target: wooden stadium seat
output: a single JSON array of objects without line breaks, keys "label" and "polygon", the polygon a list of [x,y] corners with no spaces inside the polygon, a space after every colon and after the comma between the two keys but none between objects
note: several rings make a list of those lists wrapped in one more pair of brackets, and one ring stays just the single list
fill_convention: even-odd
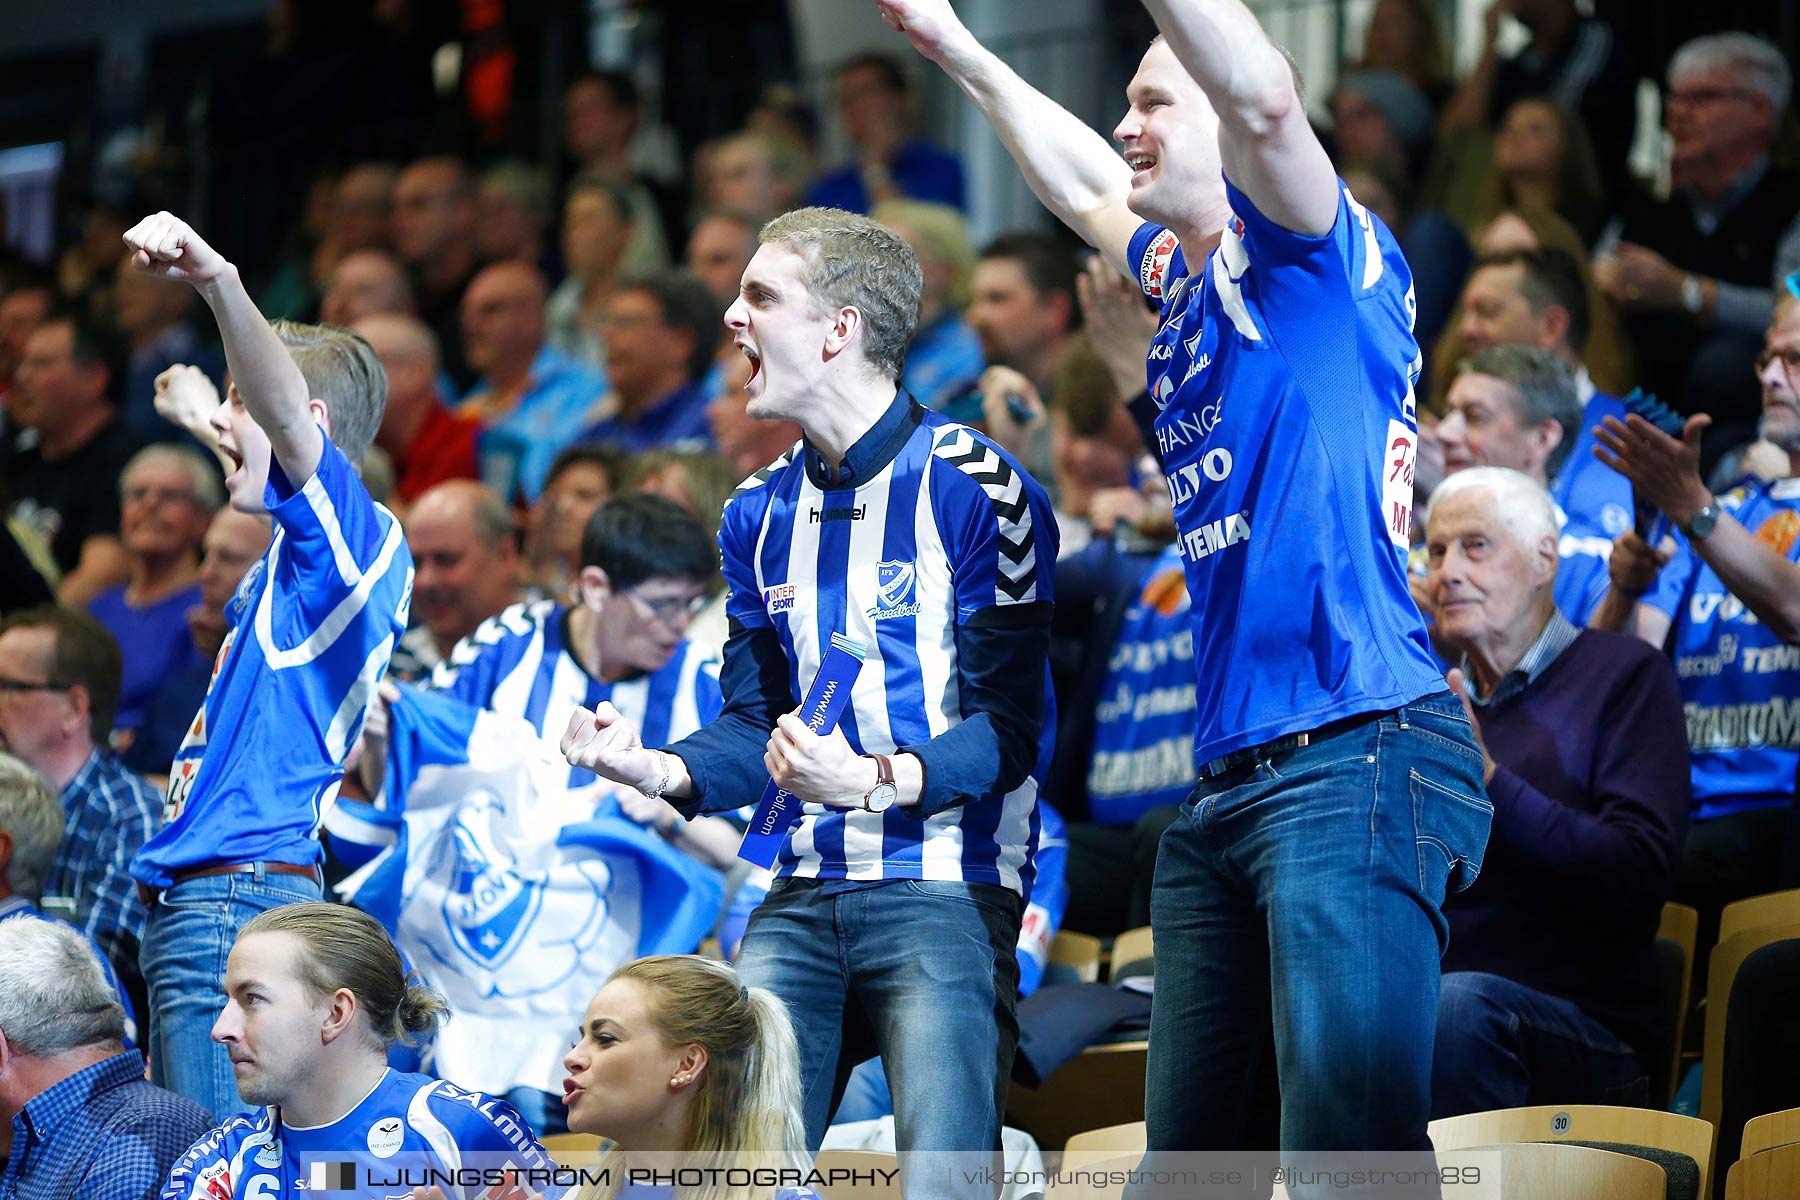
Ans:
[{"label": "wooden stadium seat", "polygon": [[577,1165],[590,1164],[601,1149],[602,1140],[598,1135],[569,1133],[547,1135],[542,1140],[542,1144],[556,1163],[563,1165]]},{"label": "wooden stadium seat", "polygon": [[824,1200],[903,1200],[898,1175],[899,1160],[897,1154],[877,1151],[840,1149],[819,1151],[815,1159],[815,1166],[822,1174],[831,1170],[866,1172],[878,1171],[895,1173],[884,1177],[893,1180],[891,1184],[882,1183],[883,1176],[876,1176],[877,1183],[839,1183],[832,1187],[820,1182],[818,1189]]},{"label": "wooden stadium seat", "polygon": [[[1786,924],[1754,926],[1721,941],[1713,950],[1709,963],[1700,1114],[1719,1130],[1717,1166],[1722,1174],[1730,1167],[1732,1147],[1742,1144],[1743,1130],[1752,1116],[1792,1106],[1793,1089],[1784,1082],[1792,1078],[1785,1063],[1773,1070],[1767,1056],[1778,1051],[1757,1052],[1769,1040],[1787,1040],[1774,1023],[1782,1024],[1786,998],[1793,988],[1792,974],[1796,948],[1800,946],[1800,922]],[[1735,1009],[1740,1023],[1749,1017],[1755,1024],[1747,1027],[1731,1024]],[[1760,993],[1743,982],[1747,976],[1766,990]]]},{"label": "wooden stadium seat", "polygon": [[1064,1148],[1065,1154],[1103,1152],[1108,1155],[1131,1151],[1142,1153],[1147,1147],[1147,1134],[1145,1122],[1137,1121],[1080,1132],[1068,1138]]},{"label": "wooden stadium seat", "polygon": [[[1057,1168],[1059,1173],[1129,1171],[1138,1165],[1147,1147],[1146,1123],[1138,1121],[1085,1131],[1069,1137]],[[1121,1195],[1122,1187],[1095,1185],[1088,1177],[1066,1183],[1054,1179],[1047,1195],[1062,1200],[1090,1200]]]},{"label": "wooden stadium seat", "polygon": [[1770,1149],[1742,1158],[1731,1166],[1726,1177],[1725,1200],[1791,1200],[1800,1195],[1800,1144],[1789,1144]]},{"label": "wooden stadium seat", "polygon": [[[1653,1104],[1666,1108],[1671,1104],[1680,1082],[1681,1053],[1684,1043],[1697,941],[1698,913],[1688,905],[1671,902],[1664,905],[1658,932],[1657,957],[1664,1004],[1660,1013],[1666,1056],[1658,1049],[1655,1061],[1645,1064],[1650,1077],[1650,1094]],[[1679,974],[1675,970],[1678,958]]]},{"label": "wooden stadium seat", "polygon": [[[1725,1037],[1731,987],[1745,960],[1757,950],[1780,941],[1800,939],[1800,917],[1793,923],[1750,926],[1720,941],[1713,951],[1709,963],[1703,1058],[1706,1068],[1702,1073],[1701,1117],[1717,1126],[1722,1113],[1725,1084]],[[1742,905],[1771,898],[1759,897],[1727,907],[1727,912]]]},{"label": "wooden stadium seat", "polygon": [[1533,1142],[1578,1143],[1603,1147],[1642,1147],[1691,1159],[1697,1171],[1696,1197],[1707,1197],[1713,1153],[1714,1125],[1699,1119],[1656,1110],[1614,1106],[1564,1105],[1527,1107],[1463,1115],[1432,1121],[1428,1128],[1433,1144],[1439,1150]]},{"label": "wooden stadium seat", "polygon": [[[1484,1165],[1499,1159],[1500,1189],[1466,1189],[1492,1200],[1664,1200],[1666,1184],[1665,1172],[1653,1162],[1624,1154],[1589,1147],[1554,1143],[1522,1143],[1440,1151],[1435,1156],[1441,1167]],[[1124,1183],[1095,1182],[1092,1176],[1131,1171],[1140,1163],[1141,1150],[1086,1158],[1073,1168],[1066,1159],[1047,1194],[1048,1200],[1119,1200],[1124,1194]],[[1291,1195],[1285,1185],[1275,1185],[1271,1200],[1286,1200]],[[1085,1173],[1082,1178],[1065,1180],[1071,1171]]]},{"label": "wooden stadium seat", "polygon": [[[1501,1200],[1663,1200],[1668,1183],[1664,1171],[1653,1162],[1620,1153],[1584,1146],[1555,1143],[1521,1143],[1495,1147],[1501,1154]],[[1439,1153],[1439,1163],[1457,1162],[1457,1151]]]},{"label": "wooden stadium seat", "polygon": [[1800,1107],[1755,1117],[1746,1123],[1743,1131],[1739,1157],[1746,1157],[1767,1150],[1800,1142]]},{"label": "wooden stadium seat", "polygon": [[1144,1086],[1148,1041],[1091,1046],[1059,1067],[1038,1089],[1013,1082],[1007,1105],[1007,1123],[1032,1134],[1041,1146],[1062,1146],[1074,1135],[1101,1126],[1141,1122],[1144,1117]]},{"label": "wooden stadium seat", "polygon": [[[1095,1183],[1086,1173],[1103,1177],[1108,1172],[1129,1172],[1138,1167],[1143,1155],[1143,1150],[1122,1153],[1116,1151],[1098,1152],[1090,1156],[1084,1153],[1076,1164],[1066,1156],[1057,1176],[1053,1177],[1046,1193],[1047,1200],[1119,1200],[1124,1196],[1125,1183]],[[1070,1171],[1083,1172],[1085,1177],[1064,1181],[1064,1175]]]},{"label": "wooden stadium seat", "polygon": [[1153,960],[1154,952],[1152,929],[1148,926],[1128,930],[1118,935],[1114,942],[1111,955],[1111,964],[1108,977],[1109,981],[1116,981],[1121,978],[1120,970],[1142,960]]},{"label": "wooden stadium seat", "polygon": [[1792,889],[1750,897],[1727,905],[1721,912],[1718,942],[1722,944],[1731,937],[1750,930],[1770,926],[1800,924],[1800,889]]},{"label": "wooden stadium seat", "polygon": [[[1100,939],[1091,935],[1065,930],[1059,930],[1050,948],[1049,963],[1053,968],[1064,968],[1058,972],[1046,971],[1046,982],[1083,982],[1090,983],[1099,982],[1102,944]],[[1054,973],[1064,977],[1053,980],[1048,977]],[[1072,972],[1073,978],[1067,976]]]}]

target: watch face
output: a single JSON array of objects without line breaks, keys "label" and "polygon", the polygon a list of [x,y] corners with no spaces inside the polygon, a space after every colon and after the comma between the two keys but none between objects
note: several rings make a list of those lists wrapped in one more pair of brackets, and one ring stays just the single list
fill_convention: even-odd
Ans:
[{"label": "watch face", "polygon": [[866,795],[864,803],[867,811],[880,813],[892,806],[897,801],[897,786],[892,783],[879,783]]}]

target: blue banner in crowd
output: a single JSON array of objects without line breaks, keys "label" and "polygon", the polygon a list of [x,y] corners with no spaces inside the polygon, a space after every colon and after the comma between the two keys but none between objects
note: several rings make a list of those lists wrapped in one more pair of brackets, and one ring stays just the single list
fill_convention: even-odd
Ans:
[{"label": "blue banner in crowd", "polygon": [[1138,596],[1123,617],[1096,712],[1088,790],[1091,819],[1101,825],[1130,825],[1152,808],[1185,800],[1195,781],[1194,747],[1197,725],[1196,686],[1189,599],[1179,553],[1172,545],[1149,567]]},{"label": "blue banner in crowd", "polygon": [[447,695],[405,687],[392,711],[387,780],[378,804],[342,800],[326,820],[337,856],[359,868],[338,891],[383,922],[424,979],[449,1000],[456,1016],[440,1031],[432,1064],[437,1073],[491,1094],[522,1086],[556,1091],[567,1037],[604,979],[619,965],[640,955],[693,952],[715,923],[723,902],[722,877],[618,813],[616,801],[593,788],[569,791],[567,763],[547,751],[527,722],[472,707]]}]

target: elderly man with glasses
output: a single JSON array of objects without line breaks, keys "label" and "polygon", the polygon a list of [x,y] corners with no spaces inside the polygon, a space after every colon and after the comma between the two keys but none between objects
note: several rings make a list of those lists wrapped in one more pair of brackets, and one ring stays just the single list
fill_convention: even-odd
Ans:
[{"label": "elderly man with glasses", "polygon": [[[1641,501],[1656,506],[1680,536],[1653,549],[1632,530],[1621,536],[1611,555],[1612,592],[1590,624],[1634,632],[1654,646],[1671,645],[1686,711],[1693,795],[1693,827],[1684,847],[1675,897],[1701,911],[1700,946],[1709,946],[1720,909],[1731,901],[1800,882],[1800,853],[1783,854],[1800,760],[1800,627],[1800,298],[1783,293],[1754,366],[1763,395],[1759,435],[1786,455],[1782,479],[1750,481],[1716,496],[1701,475],[1702,441],[1713,438],[1711,415],[1690,416],[1679,440],[1661,432],[1640,417],[1609,421],[1595,433],[1603,458],[1631,479]],[[1695,978],[1706,979],[1703,954]]]},{"label": "elderly man with glasses", "polygon": [[1646,200],[1626,207],[1617,248],[1598,273],[1604,290],[1623,313],[1637,355],[1638,379],[1685,414],[1705,407],[1718,422],[1703,459],[1707,470],[1721,453],[1751,438],[1757,418],[1755,390],[1741,370],[1771,312],[1770,266],[1784,237],[1800,231],[1800,174],[1771,163],[1771,151],[1791,96],[1791,71],[1780,49],[1760,38],[1734,31],[1692,39],[1675,52],[1668,70],[1666,125],[1671,138],[1673,189],[1667,200]]},{"label": "elderly man with glasses", "polygon": [[1656,649],[1621,634],[1576,628],[1557,609],[1553,592],[1559,562],[1557,513],[1542,484],[1513,469],[1476,466],[1447,478],[1433,496],[1427,524],[1428,585],[1442,640],[1463,654],[1453,671],[1483,750],[1484,781],[1495,813],[1484,865],[1476,882],[1444,903],[1450,933],[1438,1012],[1432,1083],[1433,1117],[1542,1103],[1644,1104],[1649,1055],[1658,1049],[1655,940],[1660,910],[1671,889],[1690,802],[1681,698],[1671,666]]}]

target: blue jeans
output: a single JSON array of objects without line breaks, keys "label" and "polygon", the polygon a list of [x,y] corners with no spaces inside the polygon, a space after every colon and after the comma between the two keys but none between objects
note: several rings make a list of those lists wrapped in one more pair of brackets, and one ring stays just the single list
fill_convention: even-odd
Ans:
[{"label": "blue jeans", "polygon": [[1151,1150],[1272,1150],[1272,1131],[1253,1102],[1271,1040],[1280,1089],[1279,1148],[1284,1151],[1425,1151],[1441,955],[1448,942],[1441,900],[1472,882],[1480,866],[1493,813],[1482,784],[1481,759],[1459,700],[1443,692],[1298,749],[1282,751],[1198,785],[1160,844],[1152,897],[1157,967],[1147,1074],[1146,1116]]},{"label": "blue jeans", "polygon": [[1017,964],[1015,953],[1024,904],[1015,893],[994,885],[904,880],[830,894],[818,880],[780,879],[750,919],[737,967],[743,981],[773,990],[788,1006],[798,1041],[808,1147],[816,1151],[853,1066],[879,1053],[894,1097],[898,1148],[903,1151],[996,1151],[1018,1033],[1016,1014]]},{"label": "blue jeans", "polygon": [[1648,1099],[1648,1077],[1633,1049],[1571,1002],[1499,976],[1481,972],[1455,972],[1443,976],[1433,1065],[1432,1118],[1539,1104],[1644,1105]]},{"label": "blue jeans", "polygon": [[261,872],[191,878],[164,891],[149,910],[140,961],[150,997],[149,1046],[153,1082],[208,1108],[217,1123],[248,1109],[239,1098],[232,1068],[224,1047],[211,1041],[211,1030],[227,1001],[223,986],[229,953],[241,928],[261,912],[287,904],[321,900],[320,885],[305,876]]}]

